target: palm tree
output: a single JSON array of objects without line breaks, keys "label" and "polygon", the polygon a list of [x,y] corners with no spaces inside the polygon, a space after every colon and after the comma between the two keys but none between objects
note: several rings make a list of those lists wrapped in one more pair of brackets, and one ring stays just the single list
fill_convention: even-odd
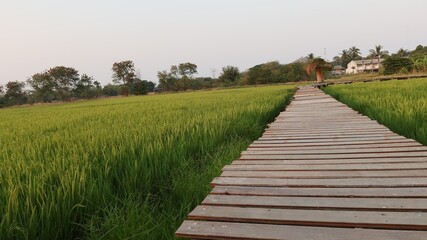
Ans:
[{"label": "palm tree", "polygon": [[409,56],[409,51],[402,48],[400,48],[397,52],[396,54],[400,57],[404,57]]},{"label": "palm tree", "polygon": [[349,49],[348,51],[350,56],[352,60],[359,58],[360,58],[361,51],[360,50],[360,49],[355,46],[354,46],[350,48]]},{"label": "palm tree", "polygon": [[345,50],[345,49],[340,53],[341,63],[343,67],[347,67],[348,63],[352,60],[350,58],[350,54],[349,50]]},{"label": "palm tree", "polygon": [[323,82],[324,78],[324,71],[328,71],[332,69],[332,65],[321,58],[315,58],[308,61],[306,66],[305,69],[307,73],[307,74],[311,75],[310,74],[315,71],[316,73],[316,78],[318,83]]},{"label": "palm tree", "polygon": [[376,57],[379,59],[384,56],[388,55],[389,52],[385,50],[382,49],[385,48],[381,45],[376,45],[374,49],[371,49],[369,50],[370,54],[369,56],[373,58]]},{"label": "palm tree", "polygon": [[[384,47],[381,45],[375,45],[375,48],[369,50],[370,54],[368,57],[370,56],[372,59],[376,57],[378,60],[378,66],[380,69],[380,61],[381,57],[388,55],[388,51],[386,50],[382,50]],[[372,60],[372,71],[374,71],[374,63]]]}]

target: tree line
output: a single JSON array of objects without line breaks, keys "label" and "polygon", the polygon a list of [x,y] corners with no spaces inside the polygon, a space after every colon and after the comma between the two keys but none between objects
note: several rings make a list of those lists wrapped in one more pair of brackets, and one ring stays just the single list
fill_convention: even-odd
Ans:
[{"label": "tree line", "polygon": [[236,66],[227,66],[223,67],[218,77],[196,77],[197,72],[197,65],[189,62],[172,65],[169,70],[164,70],[157,73],[159,84],[157,88],[154,82],[143,80],[131,60],[122,61],[114,63],[112,67],[113,77],[113,82],[103,86],[92,77],[86,74],[80,74],[78,70],[70,67],[58,66],[33,75],[25,82],[11,81],[4,85],[0,85],[0,107],[40,102],[71,101],[78,99],[84,99],[97,98],[102,96],[135,95],[143,95],[155,91],[182,91],[233,86],[294,82],[310,80],[323,80],[324,76],[331,77],[328,72],[334,66],[338,65],[344,67],[351,61],[365,59],[375,59],[386,58],[380,71],[384,74],[419,72],[427,72],[427,46],[418,45],[414,51],[401,49],[390,55],[382,45],[376,45],[366,57],[362,57],[360,49],[355,46],[345,49],[329,63],[311,53],[305,57],[288,64],[282,64],[277,61],[268,62],[254,66],[245,71],[240,71]]},{"label": "tree line", "polygon": [[[404,74],[412,72],[414,73],[427,71],[427,46],[418,45],[415,49],[411,51],[406,49],[400,48],[396,52],[391,54],[381,45],[375,45],[374,48],[370,49],[368,56],[362,57],[360,49],[355,46],[342,50],[339,55],[333,57],[333,61],[331,63],[336,66],[341,66],[345,68],[347,67],[347,64],[354,60],[379,59],[384,59],[383,66],[384,67],[380,69],[380,73],[385,74],[391,74],[400,73]],[[310,58],[313,54],[309,54],[306,58]]]},{"label": "tree line", "polygon": [[79,71],[71,67],[57,66],[33,75],[25,81],[10,81],[3,86],[0,84],[0,107],[4,107],[16,105],[31,104],[39,102],[70,101],[81,99],[86,99],[97,98],[102,96],[133,95],[143,95],[148,93],[154,91],[155,83],[142,79],[137,73],[133,62],[129,60],[114,63],[112,68],[113,74],[113,84],[108,84],[102,87],[101,84],[92,77],[85,74],[80,75]]}]

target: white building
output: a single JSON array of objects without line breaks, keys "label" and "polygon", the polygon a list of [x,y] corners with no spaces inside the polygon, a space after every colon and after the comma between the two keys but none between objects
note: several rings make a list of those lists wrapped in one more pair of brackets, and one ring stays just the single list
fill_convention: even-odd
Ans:
[{"label": "white building", "polygon": [[346,72],[347,74],[351,74],[365,72],[377,72],[382,64],[380,63],[384,61],[384,59],[366,59],[364,60],[354,60],[350,62],[347,66]]}]

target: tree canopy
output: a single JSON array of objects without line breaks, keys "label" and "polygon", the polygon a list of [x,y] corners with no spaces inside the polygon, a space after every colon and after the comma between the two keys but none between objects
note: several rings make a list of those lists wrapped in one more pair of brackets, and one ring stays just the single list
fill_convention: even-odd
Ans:
[{"label": "tree canopy", "polygon": [[332,69],[332,65],[321,58],[315,58],[307,62],[305,69],[308,75],[309,73],[309,75],[313,72],[317,73],[316,74],[317,83],[318,82],[323,82],[324,80],[324,72]]}]

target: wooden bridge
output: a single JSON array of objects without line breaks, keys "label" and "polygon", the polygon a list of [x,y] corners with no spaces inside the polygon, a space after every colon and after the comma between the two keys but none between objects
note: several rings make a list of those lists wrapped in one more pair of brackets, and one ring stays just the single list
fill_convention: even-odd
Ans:
[{"label": "wooden bridge", "polygon": [[415,141],[398,135],[367,117],[361,115],[315,88],[302,88],[297,91],[294,99],[286,111],[282,112],[259,139],[243,152],[240,158],[224,168],[221,176],[212,181],[214,188],[204,201],[191,212],[176,233],[176,236],[197,239],[277,239],[300,240],[312,239],[329,240],[391,240],[395,239],[416,240],[427,240],[427,147],[421,145]]}]

